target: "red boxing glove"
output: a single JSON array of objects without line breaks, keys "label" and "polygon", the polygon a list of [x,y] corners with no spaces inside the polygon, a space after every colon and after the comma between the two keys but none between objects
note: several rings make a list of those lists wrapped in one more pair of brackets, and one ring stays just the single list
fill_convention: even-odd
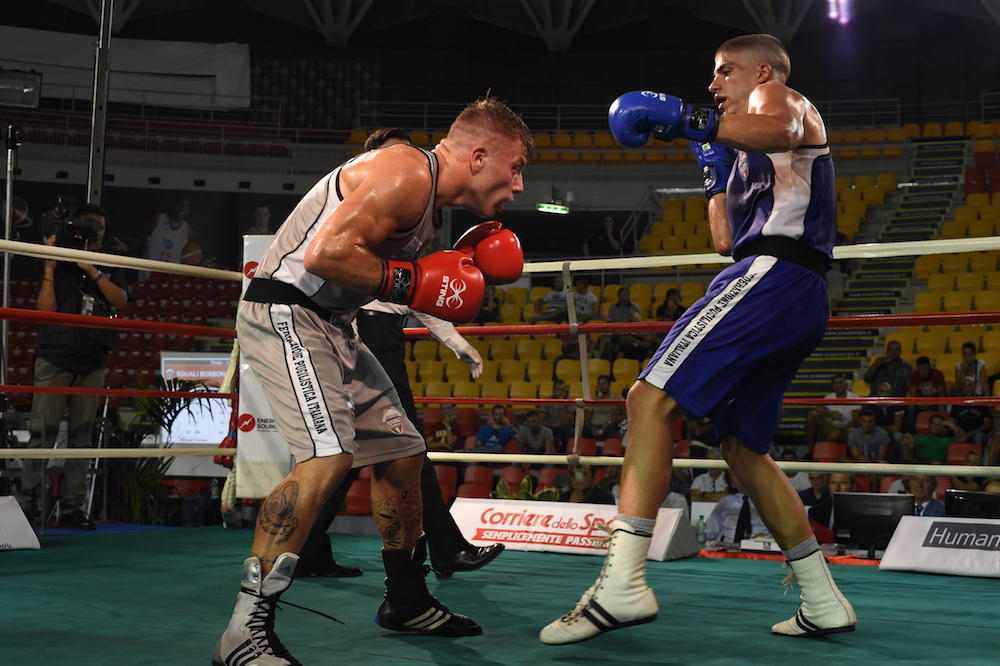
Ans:
[{"label": "red boxing glove", "polygon": [[408,304],[414,309],[456,323],[470,322],[479,311],[485,294],[485,282],[483,274],[474,264],[473,259],[465,253],[446,250],[429,254],[414,263],[394,260],[383,261],[383,277],[377,295],[380,300]]},{"label": "red boxing glove", "polygon": [[475,264],[483,273],[488,284],[505,284],[515,281],[523,271],[524,257],[519,239],[512,231],[502,228],[501,222],[495,221],[479,223],[467,230],[456,242],[453,249],[463,252],[473,257]]}]

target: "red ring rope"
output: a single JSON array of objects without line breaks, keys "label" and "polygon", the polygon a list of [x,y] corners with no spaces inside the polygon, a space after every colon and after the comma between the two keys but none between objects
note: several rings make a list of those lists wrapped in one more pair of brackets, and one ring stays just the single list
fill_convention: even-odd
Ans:
[{"label": "red ring rope", "polygon": [[18,385],[2,384],[0,388],[0,393],[35,393],[109,396],[163,398],[185,398],[236,399],[239,394],[202,391],[178,391],[127,389],[50,386]]},{"label": "red ring rope", "polygon": [[[822,404],[839,405],[968,405],[1000,405],[1000,396],[977,396],[959,397],[955,396],[931,398],[925,397],[897,397],[876,396],[852,398],[784,398],[783,405],[818,405]],[[486,405],[502,404],[507,405],[579,405],[620,406],[625,404],[625,400],[620,398],[597,399],[513,398],[471,398],[445,397],[415,397],[414,402],[418,404],[436,403],[455,404]]]},{"label": "red ring rope", "polygon": [[146,320],[101,317],[23,309],[13,308],[0,308],[0,319],[7,319],[47,324],[54,324],[156,333],[186,335],[202,337],[236,338],[236,330],[230,328],[171,323]]}]

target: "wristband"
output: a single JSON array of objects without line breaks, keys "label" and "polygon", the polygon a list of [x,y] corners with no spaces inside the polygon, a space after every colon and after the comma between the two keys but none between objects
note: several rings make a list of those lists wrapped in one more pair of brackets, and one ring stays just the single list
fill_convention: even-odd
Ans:
[{"label": "wristband", "polygon": [[102,271],[98,271],[98,273],[96,277],[92,278],[95,284],[99,282],[106,277],[105,276]]},{"label": "wristband", "polygon": [[382,265],[383,274],[377,293],[379,299],[384,301],[407,304],[414,286],[414,264],[410,262],[390,260],[383,260]]},{"label": "wristband", "polygon": [[54,282],[54,280],[53,278],[43,277],[42,280],[44,282]]}]

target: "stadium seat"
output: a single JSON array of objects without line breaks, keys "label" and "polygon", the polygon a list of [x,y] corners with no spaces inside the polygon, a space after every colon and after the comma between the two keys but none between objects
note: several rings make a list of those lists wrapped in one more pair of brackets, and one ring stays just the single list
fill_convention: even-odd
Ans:
[{"label": "stadium seat", "polygon": [[927,276],[928,290],[934,292],[938,292],[951,291],[955,289],[956,279],[953,274],[936,273]]},{"label": "stadium seat", "polygon": [[949,273],[959,273],[968,271],[968,259],[966,255],[962,254],[949,254],[941,256],[941,271]]},{"label": "stadium seat", "polygon": [[[601,375],[611,375],[611,362],[606,359],[589,358],[588,361],[588,372],[592,381],[596,381],[596,378]],[[557,370],[557,377],[558,375],[558,368]]]},{"label": "stadium seat", "polygon": [[985,289],[985,273],[966,272],[958,275],[956,279],[956,290],[960,291],[975,292]]},{"label": "stadium seat", "polygon": [[983,454],[982,446],[974,443],[958,442],[953,442],[948,446],[946,460],[947,464],[959,465],[965,463],[965,457],[968,451],[975,451],[981,455]]},{"label": "stadium seat", "polygon": [[481,385],[482,384],[468,381],[460,381],[453,384],[451,395],[456,398],[480,398]]},{"label": "stadium seat", "polygon": [[457,487],[456,494],[457,497],[473,498],[488,499],[492,492],[492,486],[490,485],[471,483],[463,483]]},{"label": "stadium seat", "polygon": [[941,124],[937,122],[929,122],[924,124],[921,135],[924,138],[939,138],[943,136],[943,128]]},{"label": "stadium seat", "polygon": [[520,465],[510,465],[509,466],[501,467],[499,471],[499,480],[507,482],[508,486],[513,492],[517,492],[519,486],[521,481],[527,473]]},{"label": "stadium seat", "polygon": [[900,475],[886,475],[882,477],[880,485],[880,493],[888,493],[891,485],[896,481],[902,478]]},{"label": "stadium seat", "polygon": [[[593,456],[597,455],[596,442],[598,440],[591,438],[579,438],[579,455],[584,456]],[[575,438],[571,438],[567,443],[567,454],[571,453],[574,449],[575,443],[576,442]]]},{"label": "stadium seat", "polygon": [[625,380],[630,381],[634,380],[640,369],[639,361],[633,359],[621,358],[614,361],[612,369],[612,374],[616,381],[621,381]]},{"label": "stadium seat", "polygon": [[847,451],[845,444],[831,441],[820,441],[815,443],[812,454],[813,459],[820,462],[835,462],[846,458]]},{"label": "stadium seat", "polygon": [[972,310],[972,293],[964,292],[947,292],[943,298],[943,307],[945,312],[965,312]]},{"label": "stadium seat", "polygon": [[490,344],[490,355],[491,359],[496,361],[514,359],[515,357],[515,342],[498,338],[492,338]]},{"label": "stadium seat", "polygon": [[522,322],[522,313],[526,307],[522,304],[502,304],[499,311],[501,324],[518,324]]},{"label": "stadium seat", "polygon": [[579,381],[581,374],[581,364],[579,360],[573,359],[561,359],[556,362],[555,369],[555,376],[567,382]]},{"label": "stadium seat", "polygon": [[917,434],[928,434],[928,425],[931,417],[937,415],[944,419],[948,419],[948,413],[928,410],[927,410],[925,411],[919,411],[916,416],[915,427]]},{"label": "stadium seat", "polygon": [[522,381],[512,381],[509,386],[509,398],[514,399],[533,399],[538,397],[537,389],[538,384],[534,382]]},{"label": "stadium seat", "polygon": [[[420,380],[425,383],[443,381],[444,379],[444,363],[436,360],[421,360],[417,364]],[[452,381],[456,380],[453,378],[448,378]]]},{"label": "stadium seat", "polygon": [[526,365],[526,361],[511,359],[507,359],[498,362],[499,373],[502,381],[507,382],[523,381],[525,377]]},{"label": "stadium seat", "polygon": [[431,340],[418,340],[413,343],[412,352],[412,357],[414,361],[431,360],[436,360],[438,357],[438,342]]},{"label": "stadium seat", "polygon": [[914,269],[915,276],[919,278],[926,278],[940,271],[941,261],[939,255],[926,255],[917,258],[915,262]]},{"label": "stadium seat", "polygon": [[975,310],[983,312],[995,312],[1000,311],[1000,292],[989,290],[984,290],[974,293]]},{"label": "stadium seat", "polygon": [[551,381],[553,374],[553,361],[544,359],[532,359],[527,361],[526,370],[529,382],[547,381]]},{"label": "stadium seat", "polygon": [[475,436],[482,423],[481,414],[479,409],[475,407],[462,407],[456,410],[452,426],[454,435],[460,439],[470,436]]},{"label": "stadium seat", "polygon": [[619,438],[613,438],[604,440],[602,447],[601,455],[608,456],[621,456],[623,453],[622,440]]},{"label": "stadium seat", "polygon": [[505,401],[508,397],[508,383],[504,382],[489,381],[481,383],[481,389],[480,398],[495,400],[501,402]]},{"label": "stadium seat", "polygon": [[425,397],[446,397],[451,396],[452,390],[452,385],[450,382],[436,381],[432,381],[425,384]]}]

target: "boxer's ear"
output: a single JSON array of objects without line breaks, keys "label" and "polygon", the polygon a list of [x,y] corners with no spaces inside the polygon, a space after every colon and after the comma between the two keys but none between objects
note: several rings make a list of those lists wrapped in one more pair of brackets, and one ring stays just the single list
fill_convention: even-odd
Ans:
[{"label": "boxer's ear", "polygon": [[472,148],[470,152],[470,169],[473,175],[477,174],[485,168],[487,157],[488,159],[488,148],[484,145],[477,145]]}]

